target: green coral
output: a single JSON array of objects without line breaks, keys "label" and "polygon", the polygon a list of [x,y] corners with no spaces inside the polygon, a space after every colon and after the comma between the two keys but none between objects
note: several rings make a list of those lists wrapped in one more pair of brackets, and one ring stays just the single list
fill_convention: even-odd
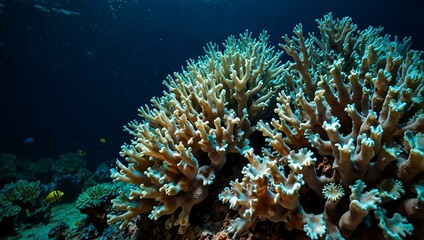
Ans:
[{"label": "green coral", "polygon": [[20,206],[14,205],[10,202],[2,202],[1,206],[0,207],[0,222],[4,219],[10,218],[18,215],[21,210]]},{"label": "green coral", "polygon": [[41,192],[40,181],[29,181],[20,179],[22,180],[6,184],[0,192],[0,200],[1,204],[0,211],[0,220],[3,224],[10,225],[9,234],[12,234],[13,230],[17,223],[24,221],[31,223],[36,219],[39,221],[49,215],[49,210],[48,205],[43,204],[43,201],[40,197]]},{"label": "green coral", "polygon": [[117,191],[120,190],[120,185],[115,183],[102,183],[88,188],[82,193],[78,197],[75,203],[76,208],[83,212],[88,209],[95,207],[99,207],[105,204],[105,203],[109,203],[110,200],[117,195]]},{"label": "green coral", "polygon": [[40,185],[40,181],[34,181],[30,182],[26,180],[21,179],[16,182],[10,183],[5,185],[3,189],[0,192],[0,201],[3,203],[7,202],[11,202],[19,205],[23,207],[30,207],[38,205],[40,199],[41,189]]}]

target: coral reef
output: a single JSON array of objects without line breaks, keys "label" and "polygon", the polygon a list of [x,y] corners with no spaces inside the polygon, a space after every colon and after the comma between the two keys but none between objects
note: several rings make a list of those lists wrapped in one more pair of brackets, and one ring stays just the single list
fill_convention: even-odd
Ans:
[{"label": "coral reef", "polygon": [[102,228],[102,230],[107,226],[106,221],[106,214],[110,211],[111,203],[110,204],[111,199],[117,197],[118,193],[118,189],[123,190],[125,186],[122,186],[122,184],[112,183],[102,183],[94,186],[90,187],[80,194],[75,203],[76,208],[82,213],[87,215],[91,222],[95,224],[98,228]]},{"label": "coral reef", "polygon": [[155,220],[164,215],[170,215],[166,228],[179,225],[179,233],[184,233],[190,224],[189,219],[190,211],[193,206],[203,201],[208,194],[208,187],[214,183],[215,172],[220,170],[226,163],[226,155],[230,153],[242,153],[249,144],[248,138],[251,134],[257,121],[273,111],[267,108],[273,95],[281,85],[281,70],[279,60],[281,53],[269,46],[266,31],[256,40],[247,32],[238,39],[231,37],[226,40],[224,51],[220,51],[216,45],[210,43],[206,49],[207,55],[196,61],[189,61],[187,68],[182,74],[176,73],[165,83],[169,90],[163,97],[152,99],[153,110],[147,106],[140,109],[140,115],[145,119],[141,124],[134,120],[124,129],[136,138],[130,144],[122,146],[121,156],[128,162],[128,167],[118,161],[119,172],[112,168],[112,176],[115,181],[133,184],[134,188],[128,196],[122,195],[113,201],[115,209],[125,211],[125,213],[110,216],[109,224],[123,219],[122,228],[134,217],[145,212],[150,212],[149,217]]},{"label": "coral reef", "polygon": [[98,237],[102,237],[107,238],[107,236],[112,234],[116,231],[114,226],[109,226],[107,223],[107,214],[111,212],[112,202],[111,204],[111,199],[115,198],[119,195],[118,191],[122,191],[128,194],[130,190],[127,184],[121,183],[112,183],[101,183],[88,188],[80,194],[75,202],[75,206],[81,213],[86,215],[86,218],[82,221],[80,223],[77,230],[72,234],[79,239],[94,239]]},{"label": "coral reef", "polygon": [[116,197],[117,193],[118,187],[123,187],[119,184],[107,183],[102,183],[94,186],[90,187],[82,193],[80,194],[75,203],[77,209],[81,211],[81,213],[87,214],[91,208],[100,207],[103,205],[108,203],[111,199],[111,198]]},{"label": "coral reef", "polygon": [[60,174],[76,174],[82,168],[86,168],[87,163],[86,162],[83,158],[74,153],[67,153],[59,156],[59,159],[55,161],[52,167],[52,169],[55,173]]},{"label": "coral reef", "polygon": [[63,200],[68,202],[72,201],[77,198],[82,191],[88,187],[97,184],[93,181],[88,181],[92,176],[91,171],[86,167],[87,163],[85,159],[81,157],[74,153],[67,153],[59,156],[59,159],[54,161],[52,168],[53,174],[51,182],[48,190],[67,189],[66,194]]},{"label": "coral reef", "polygon": [[50,158],[42,158],[36,161],[32,161],[29,159],[19,159],[16,155],[8,153],[2,153],[0,156],[0,185],[3,185],[23,179],[30,181],[46,181],[50,179],[52,162],[54,160]]},{"label": "coral reef", "polygon": [[[186,70],[171,77],[164,83],[168,90],[162,97],[152,99],[152,106],[142,107],[139,112],[143,122],[132,121],[124,129],[134,137],[130,144],[123,145],[120,153],[128,164],[117,161],[118,169],[110,169],[113,181],[127,183],[132,190],[127,194],[123,193],[112,201],[115,211],[109,214],[108,224],[119,222],[122,229],[145,213],[155,221],[164,216],[169,216],[164,224],[167,229],[178,226],[178,234],[185,234],[190,225],[190,210],[205,200],[210,193],[223,186],[217,185],[217,176],[233,163],[229,159],[232,153],[243,156],[247,163],[242,169],[240,178],[234,177],[217,197],[238,213],[225,229],[234,238],[239,237],[263,221],[282,223],[286,230],[313,239],[323,238],[332,239],[354,238],[372,231],[388,239],[399,239],[412,234],[416,239],[424,233],[415,227],[423,220],[424,124],[424,69],[423,52],[409,49],[411,41],[408,37],[400,41],[387,35],[381,36],[382,28],[357,29],[351,18],[333,19],[331,13],[318,20],[319,36],[304,37],[301,23],[294,28],[295,37],[283,36],[282,49],[293,59],[284,64],[280,63],[281,52],[268,45],[268,37],[264,31],[256,40],[247,31],[238,38],[228,37],[222,52],[214,43],[207,46],[205,56],[189,61]],[[262,133],[265,143],[261,152],[253,148],[253,142],[262,140],[255,133]]]},{"label": "coral reef", "polygon": [[[57,228],[52,227],[50,234],[57,239],[64,239],[75,235],[80,238],[86,226],[93,224],[101,231],[108,227],[106,223],[106,216],[111,206],[110,199],[117,196],[117,191],[109,194],[98,190],[96,194],[86,194],[85,202],[80,198],[77,210],[74,204],[80,192],[105,180],[110,180],[109,169],[105,163],[100,165],[93,174],[85,166],[86,160],[72,153],[67,153],[61,155],[56,161],[51,158],[41,158],[37,160],[29,159],[21,159],[12,154],[0,154],[0,161],[3,167],[0,171],[3,175],[2,181],[8,181],[0,192],[0,222],[3,226],[0,232],[0,237],[20,238],[31,238],[31,235],[37,234],[47,237],[48,233],[37,229],[48,228],[59,222],[51,215],[64,210],[68,211],[69,207],[52,211],[56,205],[62,205],[66,202],[72,202],[72,206],[78,214],[70,214],[70,219],[74,215],[80,218],[80,211],[87,213],[86,218],[79,224],[80,228],[76,228],[71,220],[67,222],[69,229],[65,232],[62,225],[58,224]],[[55,202],[58,198],[51,199],[54,203],[46,201],[46,197],[52,192],[57,190],[64,191],[64,197],[60,198],[59,202]],[[120,186],[119,190],[125,190],[126,186]],[[109,183],[106,185],[115,186],[116,184]],[[113,228],[108,232],[113,232]],[[92,193],[97,191],[88,191]],[[9,181],[15,179],[17,181]]]},{"label": "coral reef", "polygon": [[25,166],[19,173],[19,179],[24,179],[28,180],[35,181],[47,182],[51,180],[52,171],[52,167],[54,160],[53,158],[42,158],[35,161],[31,161],[30,159],[26,159],[22,161],[18,159],[18,165],[22,165]]},{"label": "coral reef", "polygon": [[[238,210],[240,217],[233,221],[227,230],[237,236],[244,232],[259,220],[285,222],[286,229],[303,229],[309,238],[316,239],[325,235],[330,238],[350,238],[360,228],[366,228],[360,223],[374,211],[385,237],[395,239],[412,233],[414,227],[402,216],[396,212],[407,199],[402,198],[410,184],[421,178],[424,170],[424,115],[422,111],[424,104],[424,92],[422,52],[409,50],[410,38],[399,41],[388,36],[380,36],[382,28],[371,28],[357,31],[357,27],[349,17],[334,20],[330,14],[317,21],[321,37],[304,38],[301,25],[295,26],[295,38],[283,37],[286,43],[281,46],[294,61],[285,65],[284,77],[286,84],[285,89],[278,94],[276,112],[279,117],[268,122],[260,121],[257,128],[266,137],[269,147],[262,150],[262,157],[256,155],[250,150],[244,153],[250,163],[243,170],[243,180],[234,182],[220,194],[221,201],[230,203],[230,207]],[[314,194],[316,198],[326,199],[326,203],[312,217],[300,200],[305,197],[300,192],[301,188],[311,189],[308,194]],[[318,174],[316,166],[325,160],[333,172],[330,176]],[[392,218],[385,217],[386,210],[391,212]],[[307,209],[316,212],[316,208]]]},{"label": "coral reef", "polygon": [[3,227],[2,234],[1,232],[0,236],[19,234],[19,230],[15,228],[22,222],[31,223],[43,221],[48,217],[49,211],[48,206],[44,204],[40,198],[41,191],[40,182],[38,181],[30,182],[26,180],[18,180],[18,181],[7,184],[4,187],[0,192],[0,202],[2,203],[0,209],[0,222]]},{"label": "coral reef", "polygon": [[70,226],[64,222],[59,222],[50,229],[48,233],[48,238],[51,239],[59,240],[63,240],[67,239],[70,231]]}]

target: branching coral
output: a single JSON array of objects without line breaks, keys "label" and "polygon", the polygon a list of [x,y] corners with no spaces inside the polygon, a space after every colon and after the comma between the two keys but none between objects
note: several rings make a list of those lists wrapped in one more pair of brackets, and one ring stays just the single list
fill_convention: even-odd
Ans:
[{"label": "branching coral", "polygon": [[249,144],[248,138],[251,134],[257,121],[267,114],[273,113],[268,107],[274,94],[281,86],[282,78],[279,60],[281,53],[268,45],[268,37],[265,31],[258,39],[252,38],[251,34],[247,32],[238,38],[229,37],[224,45],[224,51],[220,51],[216,45],[210,43],[205,50],[207,54],[196,61],[190,60],[186,69],[181,73],[175,73],[173,77],[169,76],[165,84],[169,90],[163,97],[152,99],[152,106],[142,107],[139,111],[144,120],[141,124],[134,120],[124,129],[135,137],[130,145],[123,145],[121,154],[127,162],[127,166],[118,161],[119,171],[111,170],[114,181],[126,182],[138,186],[127,196],[122,196],[113,201],[115,209],[127,211],[122,214],[110,215],[109,223],[123,220],[123,226],[135,216],[144,212],[150,212],[149,217],[155,220],[165,215],[171,215],[166,226],[179,226],[179,232],[184,233],[189,224],[189,216],[191,208],[204,200],[208,193],[208,187],[214,183],[215,174],[225,165],[227,153],[241,153]]},{"label": "branching coral", "polygon": [[[327,236],[351,237],[358,228],[364,217],[387,201],[396,200],[405,192],[401,185],[412,183],[423,171],[424,162],[423,147],[424,116],[422,112],[424,105],[424,62],[422,58],[422,52],[409,50],[410,39],[399,40],[391,40],[390,36],[380,36],[382,28],[371,28],[357,31],[357,27],[349,17],[335,20],[330,13],[317,21],[321,37],[310,34],[308,39],[303,37],[302,25],[295,26],[295,38],[283,37],[285,44],[280,45],[293,60],[284,65],[285,88],[277,96],[278,103],[275,111],[278,116],[269,122],[259,121],[257,128],[266,137],[269,147],[264,149],[265,162],[277,162],[276,169],[289,168],[291,172],[301,173],[298,183],[305,184],[301,187],[313,189],[317,195],[328,199],[323,208]],[[279,193],[273,181],[264,181],[260,183],[252,183],[248,189],[260,188],[268,190],[270,195]],[[319,176],[316,170],[317,163],[331,164],[332,176]],[[336,211],[336,206],[340,200],[344,199],[341,189],[351,188],[350,203]],[[236,192],[240,191],[233,181],[231,191],[227,189],[222,193],[234,203],[238,202]],[[276,200],[267,204],[265,208],[276,208],[272,212],[284,211],[283,205]],[[299,205],[291,211],[298,212],[297,219],[307,222],[303,207]],[[239,209],[242,222],[244,204],[232,204],[232,208]],[[415,206],[419,205],[419,199],[407,200]],[[283,220],[299,230],[306,228]],[[365,183],[373,188],[365,191]],[[294,198],[299,198],[303,192],[299,191]],[[258,209],[252,214],[263,212],[263,209]],[[235,232],[234,236],[238,236],[241,232]],[[308,236],[317,236],[307,232]],[[338,213],[343,208],[344,214]],[[249,156],[254,159],[260,156]],[[250,175],[244,174],[244,179]],[[393,180],[380,181],[389,178]]]},{"label": "branching coral", "polygon": [[412,224],[408,223],[407,220],[398,213],[395,213],[392,218],[390,218],[386,217],[386,211],[383,209],[379,209],[374,212],[376,217],[379,221],[378,227],[379,226],[382,230],[383,228],[383,233],[386,239],[389,239],[400,240],[407,235],[411,235],[413,231],[414,228]]},{"label": "branching coral", "polygon": [[396,180],[392,178],[388,179],[384,179],[378,186],[380,195],[381,196],[383,201],[396,200],[403,194],[405,193],[402,182],[400,180]]},{"label": "branching coral", "polygon": [[421,221],[424,217],[424,181],[422,178],[419,183],[414,186],[413,190],[417,195],[417,197],[414,197],[404,200],[401,205],[400,208],[401,213],[406,215],[407,218],[410,219]]},{"label": "branching coral", "polygon": [[381,198],[378,194],[378,189],[372,189],[364,193],[365,185],[361,180],[357,180],[355,184],[350,186],[351,191],[350,200],[349,210],[344,213],[341,217],[339,223],[339,227],[343,235],[350,237],[364,218],[366,216],[369,214],[370,210],[374,210],[377,209],[377,204],[381,202]]},{"label": "branching coral", "polygon": [[[139,214],[149,212],[149,218],[156,220],[161,216],[170,215],[165,227],[179,226],[179,234],[184,233],[189,225],[189,214],[193,206],[202,202],[214,184],[215,177],[226,165],[227,155],[235,153],[244,156],[249,162],[243,169],[241,178],[233,180],[217,197],[238,212],[238,217],[231,221],[227,230],[234,238],[246,232],[259,221],[283,222],[287,231],[300,231],[311,238],[325,237],[339,239],[352,237],[363,229],[363,218],[375,211],[385,236],[403,235],[412,231],[407,220],[422,219],[423,195],[419,184],[415,185],[418,198],[411,197],[410,186],[422,178],[424,170],[424,72],[423,52],[408,49],[411,43],[409,37],[402,40],[381,35],[383,29],[370,27],[360,31],[349,17],[335,19],[329,14],[317,20],[320,36],[311,35],[304,37],[301,23],[294,28],[295,37],[283,36],[285,43],[280,45],[292,59],[285,64],[279,62],[281,53],[268,46],[266,32],[255,39],[247,32],[238,39],[230,36],[221,52],[215,44],[209,44],[206,49],[207,55],[191,61],[182,73],[175,73],[165,84],[169,91],[163,97],[152,99],[152,105],[139,109],[143,122],[132,121],[125,130],[134,136],[134,141],[122,147],[121,156],[126,158],[127,165],[117,161],[118,170],[112,169],[112,178],[116,181],[132,184],[133,188],[129,195],[122,194],[113,201],[115,209],[122,212],[110,215],[109,223],[123,220],[122,227]],[[248,139],[255,130],[261,132],[267,144],[260,155],[254,151]],[[395,213],[392,218],[386,217],[382,210],[388,202],[394,206],[389,212],[400,211],[405,218]],[[308,197],[320,199],[313,207],[299,201]],[[397,231],[391,227],[396,220],[401,220],[406,230]],[[275,109],[269,106],[275,97],[277,103]],[[273,109],[275,114],[268,122]]]},{"label": "branching coral", "polygon": [[[253,149],[249,149],[245,154],[250,163],[243,168],[244,177],[240,183],[238,180],[230,182],[231,188],[225,188],[218,198],[225,203],[229,202],[232,209],[238,209],[239,214],[243,219],[239,218],[232,222],[228,230],[232,234],[237,235],[245,231],[255,223],[258,219],[276,222],[285,222],[289,221],[290,215],[290,211],[297,209],[299,206],[298,192],[304,183],[302,179],[302,174],[297,174],[293,171],[286,177],[284,169],[278,166],[276,161],[270,161],[267,157],[263,158],[259,158],[253,154]],[[273,188],[267,188],[269,182]]]}]

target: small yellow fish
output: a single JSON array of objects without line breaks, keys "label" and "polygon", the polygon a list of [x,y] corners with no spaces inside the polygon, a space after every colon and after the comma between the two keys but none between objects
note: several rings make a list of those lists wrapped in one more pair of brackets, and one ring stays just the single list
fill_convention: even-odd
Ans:
[{"label": "small yellow fish", "polygon": [[104,144],[107,142],[106,138],[100,138],[99,141],[99,143]]},{"label": "small yellow fish", "polygon": [[84,157],[86,154],[86,152],[84,150],[80,149],[79,148],[76,152],[76,155],[80,157]]},{"label": "small yellow fish", "polygon": [[53,203],[63,196],[64,194],[64,193],[58,190],[55,190],[51,192],[46,196],[45,201],[45,202],[49,204]]}]

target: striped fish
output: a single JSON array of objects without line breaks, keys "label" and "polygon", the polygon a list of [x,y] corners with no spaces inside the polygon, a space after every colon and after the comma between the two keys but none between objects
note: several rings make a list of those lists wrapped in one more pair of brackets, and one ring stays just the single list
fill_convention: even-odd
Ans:
[{"label": "striped fish", "polygon": [[64,194],[63,192],[58,190],[55,190],[51,192],[46,196],[45,201],[45,202],[49,204],[53,203],[63,196]]}]

